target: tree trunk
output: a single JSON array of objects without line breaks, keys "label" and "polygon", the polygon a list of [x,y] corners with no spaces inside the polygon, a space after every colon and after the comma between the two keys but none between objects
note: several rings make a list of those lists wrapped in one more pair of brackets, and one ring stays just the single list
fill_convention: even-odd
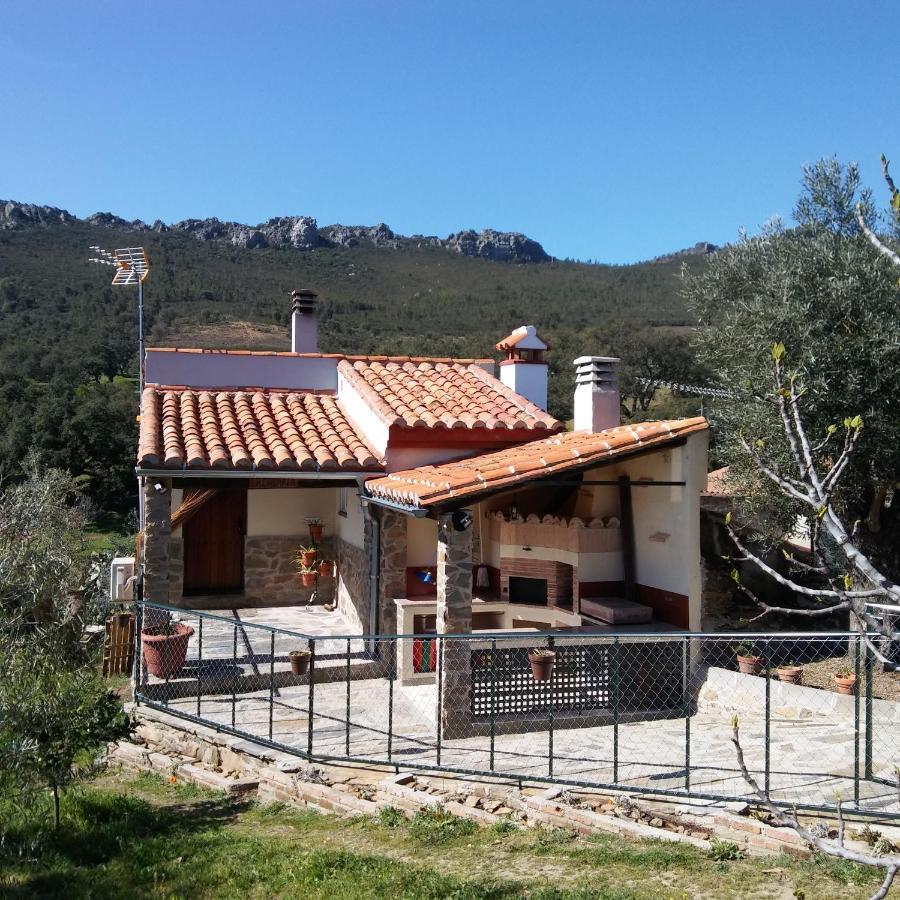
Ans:
[{"label": "tree trunk", "polygon": [[52,788],[54,807],[54,827],[57,831],[60,826],[60,802],[58,785],[54,782]]}]

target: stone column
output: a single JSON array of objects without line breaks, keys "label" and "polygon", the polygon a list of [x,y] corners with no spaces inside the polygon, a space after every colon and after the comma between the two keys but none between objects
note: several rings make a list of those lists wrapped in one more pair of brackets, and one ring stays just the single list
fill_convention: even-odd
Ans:
[{"label": "stone column", "polygon": [[[470,634],[472,625],[472,530],[454,531],[451,514],[443,514],[438,523],[437,584],[437,634]],[[441,641],[441,671],[442,687],[439,714],[443,738],[459,738],[470,733],[472,722],[471,699],[471,651],[470,640],[462,639]]]},{"label": "stone column", "polygon": [[[396,634],[397,623],[395,599],[405,597],[406,590],[407,540],[407,517],[401,513],[382,507],[380,523],[380,564],[379,597],[380,633],[387,634]],[[374,623],[370,623],[369,631],[374,631]]]},{"label": "stone column", "polygon": [[[144,476],[141,487],[143,495],[145,518],[142,548],[143,576],[143,596],[146,601],[167,604],[170,599],[170,587],[169,582],[170,568],[171,510],[171,479],[151,479]],[[164,487],[165,491],[157,491],[153,486],[158,483]]]}]

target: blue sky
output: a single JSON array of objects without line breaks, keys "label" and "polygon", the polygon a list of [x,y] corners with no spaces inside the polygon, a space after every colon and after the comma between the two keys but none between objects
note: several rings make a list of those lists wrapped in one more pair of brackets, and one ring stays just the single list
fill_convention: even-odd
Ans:
[{"label": "blue sky", "polygon": [[0,103],[5,133],[0,144],[0,197],[57,205],[82,216],[101,209],[148,220],[214,216],[254,223],[276,215],[308,214],[323,224],[388,224],[400,233],[446,234],[467,227],[523,231],[556,256],[622,263],[646,258],[702,240],[722,243],[793,207],[803,163],[831,154],[860,163],[865,180],[879,189],[878,155],[900,156],[900,124],[896,102],[900,79],[896,5],[884,2],[552,2],[271,2],[118,2],[5,0],[0,7]]}]

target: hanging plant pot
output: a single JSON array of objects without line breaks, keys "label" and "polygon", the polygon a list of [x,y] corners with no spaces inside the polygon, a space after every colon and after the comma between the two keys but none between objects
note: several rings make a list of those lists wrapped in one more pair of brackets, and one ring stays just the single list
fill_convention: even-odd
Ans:
[{"label": "hanging plant pot", "polygon": [[319,576],[323,578],[328,578],[333,575],[334,567],[334,562],[324,560],[320,562],[318,569]]},{"label": "hanging plant pot", "polygon": [[534,680],[538,682],[543,682],[549,680],[552,674],[555,662],[555,652],[541,649],[529,651],[528,658],[531,665]]},{"label": "hanging plant pot", "polygon": [[856,683],[856,674],[838,674],[834,675],[834,680],[838,694],[853,696]]},{"label": "hanging plant pot", "polygon": [[144,629],[141,633],[144,660],[151,675],[161,678],[169,678],[181,670],[185,662],[189,640],[195,631],[192,627],[177,623],[174,627],[169,625]]},{"label": "hanging plant pot", "polygon": [[317,573],[313,570],[309,571],[305,571],[301,572],[301,580],[303,587],[311,587],[315,586],[317,578]]},{"label": "hanging plant pot", "polygon": [[304,550],[300,552],[301,563],[304,568],[311,568],[315,563],[317,552],[314,548],[309,550]]},{"label": "hanging plant pot", "polygon": [[313,541],[317,543],[321,541],[323,530],[323,526],[320,524],[310,524],[308,527],[310,536]]},{"label": "hanging plant pot", "polygon": [[762,656],[746,655],[737,654],[737,662],[740,673],[758,676],[762,672],[765,661]]},{"label": "hanging plant pot", "polygon": [[795,684],[799,685],[802,684],[803,669],[799,666],[788,665],[790,666],[781,666],[776,669],[776,673],[779,680],[785,683]]},{"label": "hanging plant pot", "polygon": [[311,654],[311,650],[293,650],[288,653],[292,674],[299,676],[307,674],[310,664]]}]

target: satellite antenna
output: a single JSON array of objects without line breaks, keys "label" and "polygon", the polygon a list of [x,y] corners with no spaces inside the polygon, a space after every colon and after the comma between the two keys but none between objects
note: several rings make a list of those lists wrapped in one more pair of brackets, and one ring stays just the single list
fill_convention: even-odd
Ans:
[{"label": "satellite antenna", "polygon": [[89,249],[95,253],[88,261],[116,268],[112,282],[112,286],[137,285],[138,307],[139,374],[139,396],[144,389],[144,345],[143,322],[143,283],[150,271],[150,261],[145,249],[141,247],[106,250],[92,244]]}]

